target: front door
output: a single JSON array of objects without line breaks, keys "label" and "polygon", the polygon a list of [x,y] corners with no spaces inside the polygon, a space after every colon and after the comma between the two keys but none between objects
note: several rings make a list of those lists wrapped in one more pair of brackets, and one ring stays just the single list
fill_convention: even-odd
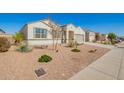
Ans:
[{"label": "front door", "polygon": [[60,42],[65,43],[66,43],[66,31],[63,31],[62,34],[62,41]]}]

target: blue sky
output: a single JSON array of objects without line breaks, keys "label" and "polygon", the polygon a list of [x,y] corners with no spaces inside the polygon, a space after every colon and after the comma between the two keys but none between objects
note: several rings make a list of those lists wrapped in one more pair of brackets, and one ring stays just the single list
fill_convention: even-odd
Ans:
[{"label": "blue sky", "polygon": [[23,25],[27,23],[36,21],[41,20],[48,17],[49,16],[56,22],[63,25],[63,24],[67,24],[72,23],[76,25],[77,26],[81,26],[82,28],[86,28],[96,32],[106,33],[111,32],[115,32],[117,35],[124,36],[124,14],[122,13],[116,14],[118,13],[105,14],[107,13],[87,13],[89,14],[85,13],[0,13],[0,28],[1,28],[8,33],[12,33],[12,34],[20,30]]}]

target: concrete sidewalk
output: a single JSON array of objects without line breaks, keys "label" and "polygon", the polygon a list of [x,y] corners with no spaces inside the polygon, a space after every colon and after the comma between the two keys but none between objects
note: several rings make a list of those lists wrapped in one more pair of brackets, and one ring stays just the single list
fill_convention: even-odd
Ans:
[{"label": "concrete sidewalk", "polygon": [[[89,65],[89,66],[82,70],[78,73],[69,79],[72,80],[124,80],[124,48],[120,48],[109,46],[107,46],[108,48],[109,48],[113,49],[106,54],[97,60],[93,63]],[[103,44],[103,46],[99,44],[95,45],[98,46],[105,47]]]}]

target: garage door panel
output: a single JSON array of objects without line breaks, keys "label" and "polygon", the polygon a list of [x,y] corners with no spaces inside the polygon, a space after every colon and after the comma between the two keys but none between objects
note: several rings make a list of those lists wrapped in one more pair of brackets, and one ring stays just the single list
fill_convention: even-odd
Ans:
[{"label": "garage door panel", "polygon": [[79,34],[75,34],[75,40],[79,43],[83,43],[84,41],[84,35]]}]

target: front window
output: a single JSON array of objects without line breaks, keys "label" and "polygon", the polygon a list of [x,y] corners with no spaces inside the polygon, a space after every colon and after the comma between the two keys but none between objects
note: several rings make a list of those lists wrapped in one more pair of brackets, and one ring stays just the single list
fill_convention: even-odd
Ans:
[{"label": "front window", "polygon": [[34,31],[34,37],[37,38],[47,38],[47,30],[40,28],[35,28]]},{"label": "front window", "polygon": [[53,38],[61,38],[62,36],[62,32],[60,31],[53,31],[52,34]]}]

